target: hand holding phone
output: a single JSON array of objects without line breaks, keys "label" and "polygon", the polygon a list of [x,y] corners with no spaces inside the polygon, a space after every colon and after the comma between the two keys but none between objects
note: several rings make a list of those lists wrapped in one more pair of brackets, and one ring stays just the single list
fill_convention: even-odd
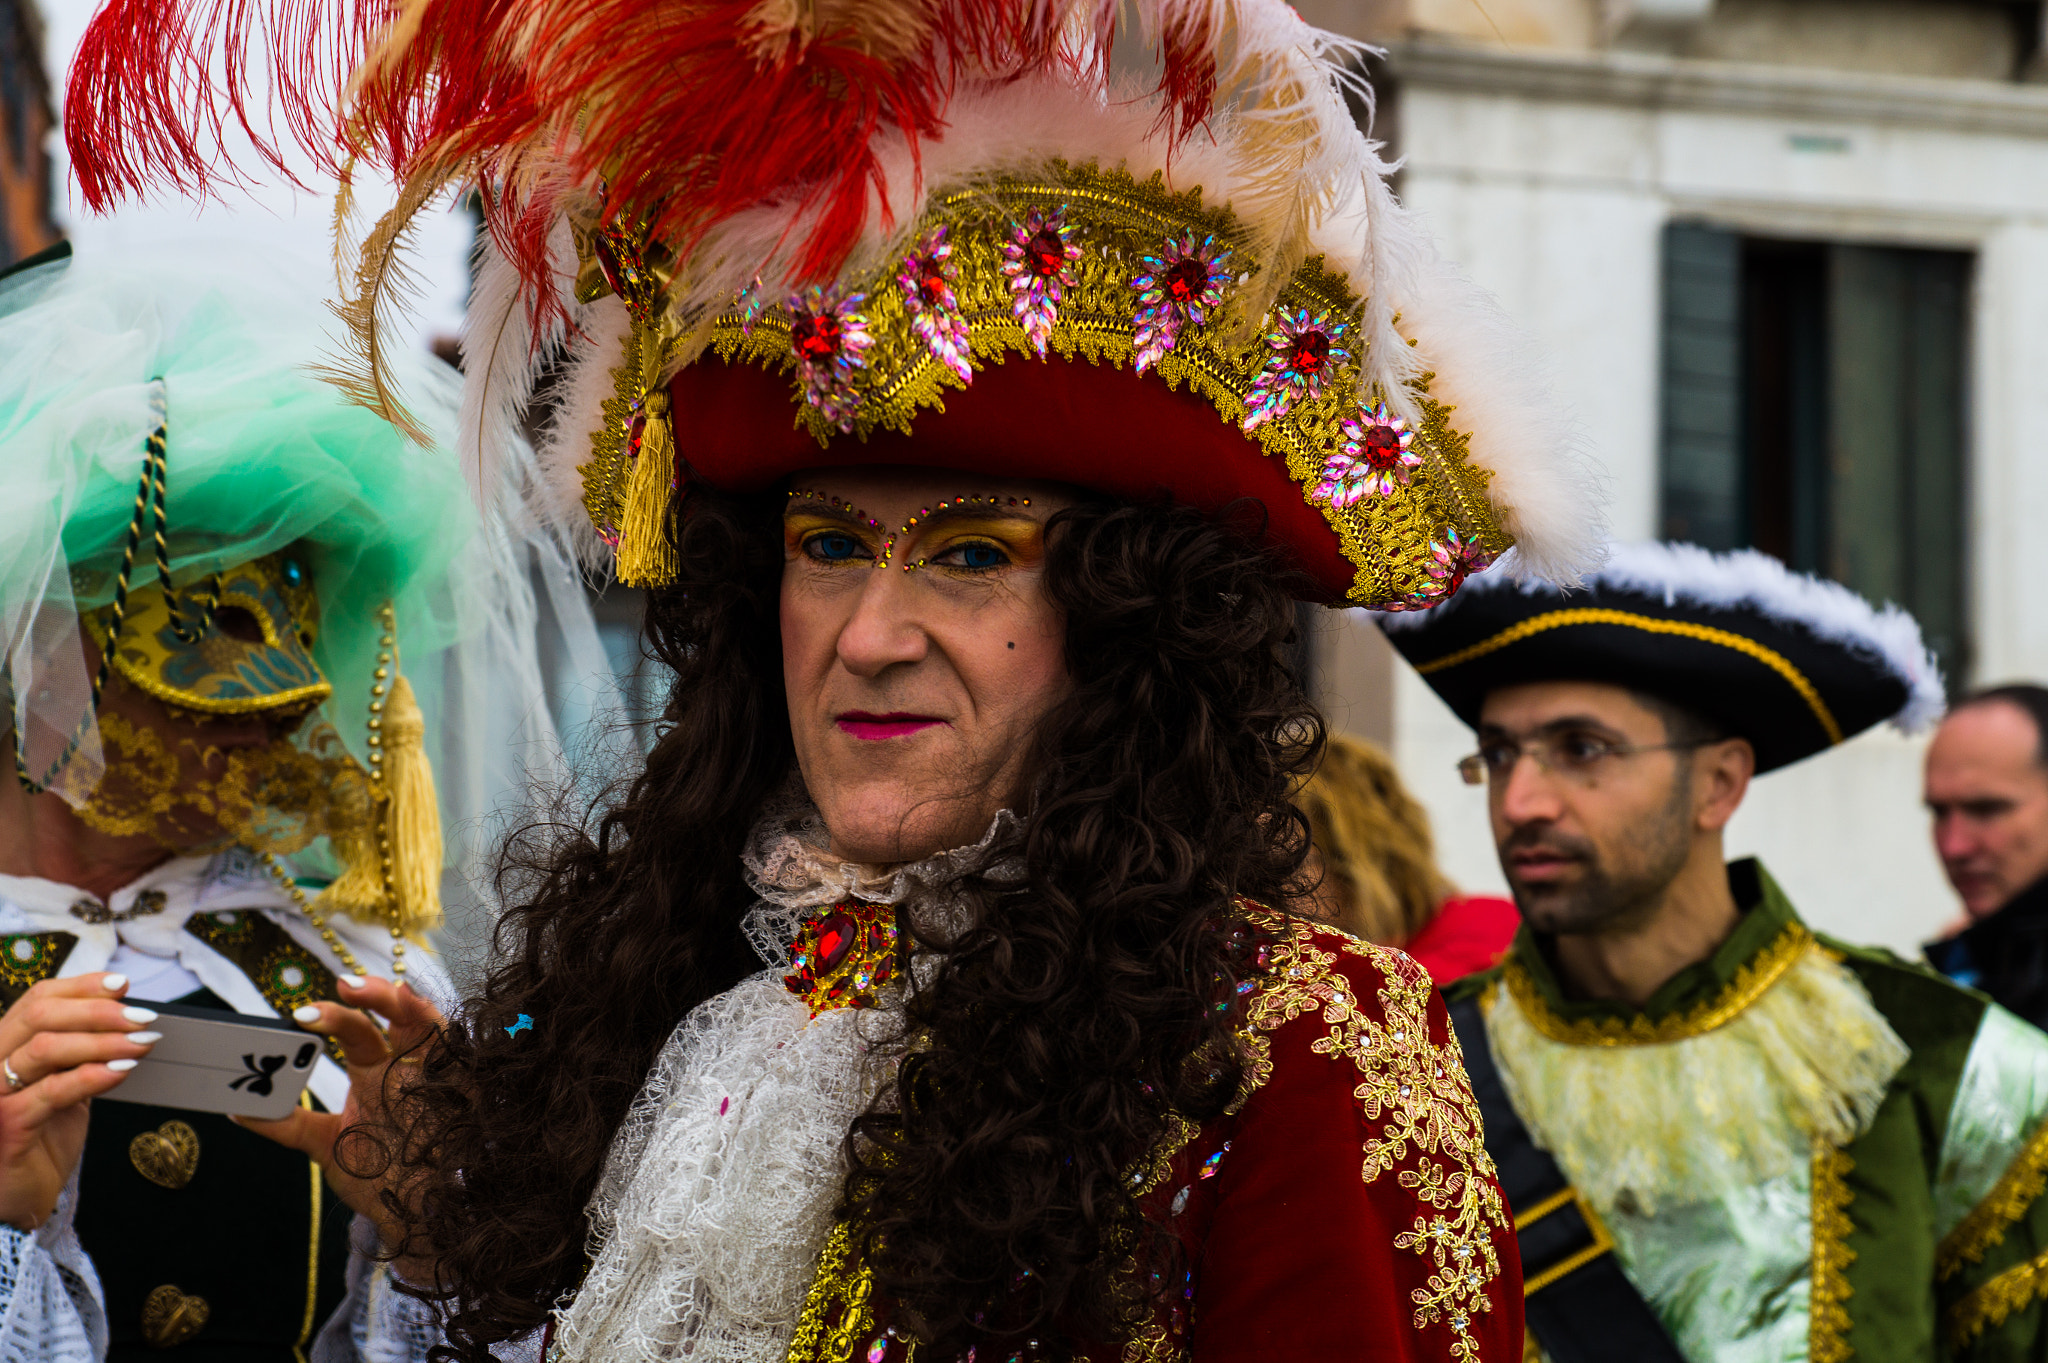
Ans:
[{"label": "hand holding phone", "polygon": [[[443,1021],[433,1005],[405,985],[381,979],[341,975],[336,978],[341,1001],[305,1005],[292,1015],[307,1034],[334,1038],[344,1054],[350,1087],[341,1113],[295,1108],[275,1122],[236,1119],[279,1143],[307,1154],[321,1165],[329,1184],[350,1208],[376,1222],[388,1245],[402,1245],[402,1234],[382,1196],[389,1191],[404,1197],[405,1170],[395,1161],[386,1162],[381,1176],[361,1179],[335,1160],[335,1146],[342,1132],[356,1126],[395,1135],[390,1105],[404,1098],[403,1078]],[[433,1265],[401,1257],[394,1266],[401,1276],[415,1283],[433,1282]],[[389,1021],[388,1032],[375,1025],[371,1011]]]},{"label": "hand holding phone", "polygon": [[321,1051],[320,1041],[282,1019],[249,1016],[171,1003],[155,1004],[161,1038],[122,1083],[118,1096],[125,1101],[272,1120],[285,1116],[297,1104]]},{"label": "hand holding phone", "polygon": [[96,973],[35,983],[0,1016],[0,1156],[0,1222],[28,1231],[48,1220],[81,1155],[90,1120],[86,1100],[119,1086],[159,1037],[151,1028],[159,1015],[154,1009],[123,1003],[128,980],[120,974]]}]

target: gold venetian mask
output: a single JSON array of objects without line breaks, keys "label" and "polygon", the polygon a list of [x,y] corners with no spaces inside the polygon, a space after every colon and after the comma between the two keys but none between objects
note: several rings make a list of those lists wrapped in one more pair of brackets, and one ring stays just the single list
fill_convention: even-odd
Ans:
[{"label": "gold venetian mask", "polygon": [[[168,704],[209,715],[245,714],[269,710],[307,711],[326,699],[333,689],[309,653],[318,631],[318,604],[307,568],[299,557],[287,550],[223,571],[219,604],[197,642],[180,641],[173,625],[169,603],[161,586],[138,587],[128,595],[127,613],[113,651],[114,666],[127,681]],[[111,607],[91,613],[96,641],[106,647],[111,619]],[[187,593],[182,604],[188,617],[197,609],[196,593]]]},{"label": "gold venetian mask", "polygon": [[[110,834],[149,834],[184,850],[204,850],[230,840],[264,851],[295,852],[319,835],[344,833],[368,823],[370,799],[367,780],[329,726],[314,721],[262,747],[222,750],[207,740],[205,722],[231,716],[271,713],[295,721],[330,696],[332,688],[308,652],[318,634],[318,605],[309,574],[298,556],[285,551],[222,572],[218,603],[196,641],[180,640],[161,585],[131,590],[119,638],[111,643],[113,666],[127,682],[171,707],[168,729],[140,728],[113,714],[102,714],[100,726],[110,759],[106,775],[79,814],[89,824]],[[107,648],[112,623],[110,606],[89,617],[95,638]],[[206,592],[181,593],[181,611],[189,622]]]}]

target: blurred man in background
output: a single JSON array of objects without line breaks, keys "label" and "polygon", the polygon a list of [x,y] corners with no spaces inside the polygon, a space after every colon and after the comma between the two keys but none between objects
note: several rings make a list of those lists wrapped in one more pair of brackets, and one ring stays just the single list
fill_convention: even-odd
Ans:
[{"label": "blurred man in background", "polygon": [[1925,948],[1929,960],[1948,977],[1990,994],[2000,1004],[2040,1025],[2048,1022],[2048,687],[2022,684],[1992,688],[1967,696],[1944,721],[1928,749],[1923,796],[1932,816],[1935,847],[1968,917],[1967,925]]}]

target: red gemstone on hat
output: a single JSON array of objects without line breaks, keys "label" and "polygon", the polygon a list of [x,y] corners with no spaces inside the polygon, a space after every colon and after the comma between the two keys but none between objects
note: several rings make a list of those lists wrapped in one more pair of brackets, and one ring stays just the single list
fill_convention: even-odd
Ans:
[{"label": "red gemstone on hat", "polygon": [[925,273],[920,281],[919,288],[922,301],[929,305],[937,305],[944,296],[947,286],[947,282],[943,275],[935,268],[931,268]]},{"label": "red gemstone on hat", "polygon": [[1362,452],[1375,467],[1387,467],[1397,462],[1401,449],[1399,435],[1393,428],[1385,425],[1373,425],[1365,431],[1361,444]]},{"label": "red gemstone on hat", "polygon": [[841,913],[833,913],[820,924],[817,942],[816,972],[820,975],[828,974],[844,962],[858,935],[858,927],[850,917]]},{"label": "red gemstone on hat", "polygon": [[1167,294],[1175,302],[1185,304],[1196,299],[1209,282],[1209,270],[1207,264],[1196,258],[1188,257],[1178,261],[1164,272],[1164,283]]},{"label": "red gemstone on hat", "polygon": [[1288,362],[1291,368],[1305,375],[1314,375],[1320,372],[1327,360],[1330,348],[1329,338],[1323,331],[1306,331],[1294,337],[1288,352]]},{"label": "red gemstone on hat", "polygon": [[1057,274],[1066,264],[1066,246],[1057,231],[1049,227],[1039,229],[1027,242],[1024,249],[1033,274],[1040,278],[1049,278]]},{"label": "red gemstone on hat", "polygon": [[828,359],[838,351],[841,337],[841,327],[837,317],[828,313],[807,313],[795,319],[791,327],[791,342],[798,356],[807,360]]}]

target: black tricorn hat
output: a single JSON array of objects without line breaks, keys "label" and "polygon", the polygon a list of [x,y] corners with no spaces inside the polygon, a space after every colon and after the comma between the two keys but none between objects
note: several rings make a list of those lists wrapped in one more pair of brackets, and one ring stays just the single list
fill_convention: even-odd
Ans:
[{"label": "black tricorn hat", "polygon": [[1617,545],[1604,566],[1573,589],[1513,580],[1500,573],[1473,579],[1455,598],[1432,610],[1378,617],[1391,642],[1460,718],[1476,729],[1487,693],[1520,683],[1568,680],[1606,682],[1652,694],[1689,708],[1755,747],[1758,772],[1773,770],[1833,746],[1886,719],[1910,733],[1939,717],[1944,707],[1942,679],[1914,618],[1892,605],[1881,611],[1839,584],[1791,572],[1778,560],[1750,550],[1718,555],[1690,544]]}]

